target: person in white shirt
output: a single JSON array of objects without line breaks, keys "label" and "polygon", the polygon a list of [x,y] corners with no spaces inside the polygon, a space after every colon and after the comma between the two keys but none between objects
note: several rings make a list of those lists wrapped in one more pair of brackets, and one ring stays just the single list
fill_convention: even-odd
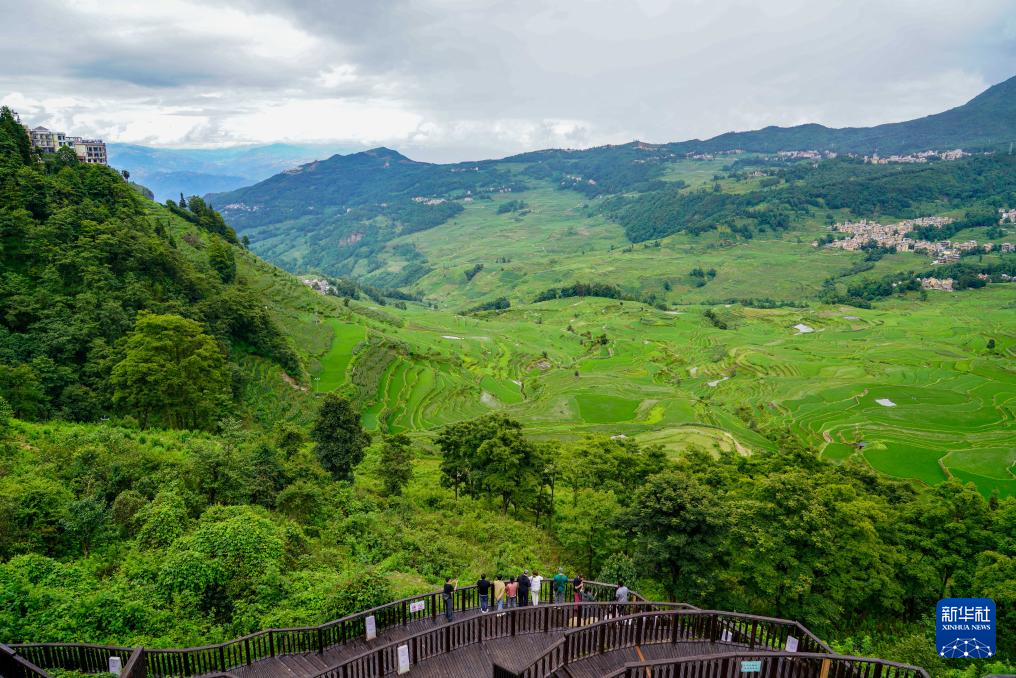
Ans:
[{"label": "person in white shirt", "polygon": [[532,603],[535,606],[539,604],[540,593],[543,577],[538,574],[538,572],[534,571],[533,575],[530,579],[531,585],[530,592]]}]

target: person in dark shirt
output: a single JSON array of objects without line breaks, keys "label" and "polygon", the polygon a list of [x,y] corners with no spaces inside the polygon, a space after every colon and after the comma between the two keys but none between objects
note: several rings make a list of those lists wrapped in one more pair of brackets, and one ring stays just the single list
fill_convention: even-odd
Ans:
[{"label": "person in dark shirt", "polygon": [[487,613],[489,604],[489,592],[491,585],[487,579],[485,574],[481,574],[481,578],[477,582],[477,589],[479,596],[479,603],[481,614]]},{"label": "person in dark shirt", "polygon": [[528,574],[528,570],[525,570],[518,580],[518,600],[519,606],[528,606],[529,602],[530,580]]},{"label": "person in dark shirt", "polygon": [[453,594],[457,587],[458,581],[457,579],[453,580],[450,576],[446,578],[443,590],[443,597],[445,608],[445,614],[447,621],[451,622],[453,617]]},{"label": "person in dark shirt", "polygon": [[574,602],[579,603],[583,601],[584,589],[584,581],[580,572],[575,577],[573,581]]}]

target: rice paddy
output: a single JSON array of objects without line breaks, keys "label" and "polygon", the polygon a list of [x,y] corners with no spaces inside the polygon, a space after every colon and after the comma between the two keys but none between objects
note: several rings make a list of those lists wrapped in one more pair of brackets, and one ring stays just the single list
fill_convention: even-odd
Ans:
[{"label": "rice paddy", "polygon": [[[321,362],[319,388],[343,383],[361,355],[347,353],[369,333],[388,335],[405,347],[377,379],[374,399],[364,414],[364,424],[375,431],[431,431],[450,422],[498,410],[520,418],[538,438],[572,440],[584,433],[624,435],[680,454],[691,447],[748,454],[774,444],[760,432],[787,429],[831,460],[861,459],[887,475],[935,484],[951,476],[975,483],[984,493],[1016,494],[1016,371],[1016,323],[1010,322],[1016,302],[1013,286],[996,286],[974,292],[934,295],[927,301],[894,301],[872,310],[827,307],[761,310],[734,305],[723,309],[732,329],[718,330],[704,318],[704,307],[687,306],[677,315],[636,303],[590,298],[557,300],[515,308],[485,318],[465,317],[413,305],[398,314],[407,320],[402,329],[374,323],[357,314],[333,323],[335,342]],[[985,350],[985,337],[996,338],[996,350]],[[590,341],[590,336],[607,335],[606,345]],[[814,328],[815,332],[797,333],[798,323]]]}]

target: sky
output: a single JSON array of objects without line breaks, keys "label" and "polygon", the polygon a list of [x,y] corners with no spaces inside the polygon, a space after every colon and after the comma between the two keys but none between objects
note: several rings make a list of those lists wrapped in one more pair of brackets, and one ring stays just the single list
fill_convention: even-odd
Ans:
[{"label": "sky", "polygon": [[519,0],[217,0],[213,3],[187,0],[0,0],[0,101],[18,111],[24,122],[115,142],[195,148],[278,142],[343,144],[352,150],[386,145],[419,160],[450,161],[496,157],[546,147],[582,147],[639,140],[661,142],[710,137],[726,131],[815,122],[833,126],[863,126],[924,116],[964,103],[990,85],[1016,75],[1016,2],[1009,0]]}]

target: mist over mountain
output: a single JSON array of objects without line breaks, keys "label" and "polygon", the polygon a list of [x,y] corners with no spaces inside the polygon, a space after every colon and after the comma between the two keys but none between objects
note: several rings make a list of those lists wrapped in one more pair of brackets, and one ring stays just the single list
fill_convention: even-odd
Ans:
[{"label": "mist over mountain", "polygon": [[133,179],[151,189],[160,202],[182,193],[189,195],[202,195],[212,192],[228,191],[257,182],[296,166],[343,151],[345,147],[335,144],[292,144],[282,143],[209,149],[159,148],[138,145],[113,143],[108,145],[109,163],[116,168],[129,170]]}]

